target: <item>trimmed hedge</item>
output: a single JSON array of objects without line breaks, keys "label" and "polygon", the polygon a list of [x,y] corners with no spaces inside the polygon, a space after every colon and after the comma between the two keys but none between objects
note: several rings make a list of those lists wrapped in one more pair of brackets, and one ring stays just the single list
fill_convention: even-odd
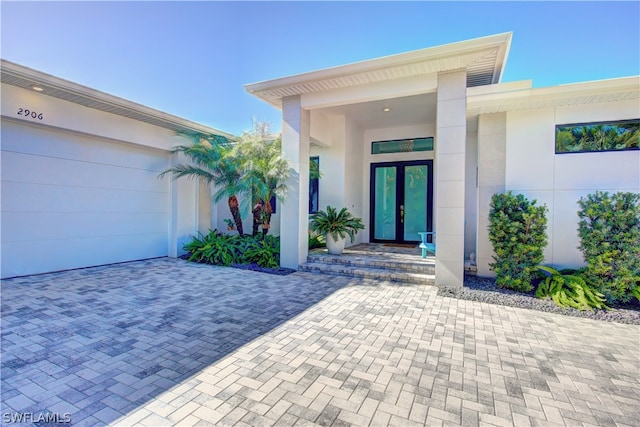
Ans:
[{"label": "trimmed hedge", "polygon": [[580,211],[578,211],[579,221],[578,233],[581,240],[579,247],[587,264],[586,273],[588,282],[600,292],[604,294],[608,302],[627,302],[635,296],[640,300],[640,194],[628,192],[619,192],[612,194],[598,191],[579,200]]},{"label": "trimmed hedge", "polygon": [[491,201],[489,234],[489,238],[494,248],[494,262],[489,264],[496,274],[496,282],[499,287],[511,289],[522,292],[530,292],[533,288],[532,282],[537,273],[536,266],[544,260],[543,251],[547,243],[546,227],[547,223],[546,213],[547,209],[546,205],[536,206],[536,200],[531,202],[522,195],[515,195],[510,192],[502,194],[494,194]]}]

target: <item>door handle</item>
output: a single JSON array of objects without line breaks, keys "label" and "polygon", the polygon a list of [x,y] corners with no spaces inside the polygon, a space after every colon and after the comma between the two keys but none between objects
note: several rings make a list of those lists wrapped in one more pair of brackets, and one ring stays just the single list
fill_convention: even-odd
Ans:
[{"label": "door handle", "polygon": [[404,205],[400,205],[400,222],[403,223],[404,223]]}]

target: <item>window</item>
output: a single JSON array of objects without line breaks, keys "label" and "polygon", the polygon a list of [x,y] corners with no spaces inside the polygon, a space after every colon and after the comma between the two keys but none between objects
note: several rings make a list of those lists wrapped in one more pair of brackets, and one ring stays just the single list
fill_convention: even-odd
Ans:
[{"label": "window", "polygon": [[381,141],[372,142],[372,154],[382,154],[406,152],[433,151],[434,140],[432,136],[427,138],[421,138],[397,140]]},{"label": "window", "polygon": [[319,165],[319,156],[310,157],[309,192],[309,214],[318,213],[319,193],[319,180],[320,176]]},{"label": "window", "polygon": [[555,150],[556,154],[567,153],[596,152],[605,151],[635,150],[639,150],[640,130],[640,119],[632,120],[556,125],[556,129]]}]

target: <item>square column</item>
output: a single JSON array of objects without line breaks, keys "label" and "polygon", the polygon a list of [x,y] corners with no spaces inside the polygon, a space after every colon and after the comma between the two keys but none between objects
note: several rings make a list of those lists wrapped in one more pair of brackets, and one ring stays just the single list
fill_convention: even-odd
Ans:
[{"label": "square column", "polygon": [[477,227],[477,275],[484,277],[495,277],[495,273],[489,268],[489,263],[493,262],[493,247],[489,239],[489,218],[491,198],[496,193],[503,193],[505,189],[506,165],[506,113],[482,114],[478,119],[478,188]]},{"label": "square column", "polygon": [[[185,253],[183,245],[189,242],[198,231],[198,210],[199,182],[185,179],[171,179],[170,184],[170,217],[168,241],[168,256],[175,258]],[[172,167],[178,164],[184,164],[188,161],[182,153],[173,153],[171,157],[171,165]]]},{"label": "square column", "polygon": [[283,98],[282,105],[283,120],[282,125],[282,154],[288,160],[293,171],[287,183],[287,196],[281,205],[280,224],[281,247],[280,252],[280,263],[282,267],[298,269],[299,265],[305,262],[308,254],[308,236],[309,214],[308,210],[309,172],[310,118],[310,112],[301,108],[300,96]]},{"label": "square column", "polygon": [[440,73],[438,77],[436,127],[435,168],[436,202],[436,285],[445,285],[462,286],[464,278],[465,165],[466,137],[466,70],[444,73]]}]

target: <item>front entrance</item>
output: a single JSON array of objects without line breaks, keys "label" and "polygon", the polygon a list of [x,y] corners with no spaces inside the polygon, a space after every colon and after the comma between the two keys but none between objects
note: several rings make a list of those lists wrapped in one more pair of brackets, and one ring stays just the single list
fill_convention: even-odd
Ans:
[{"label": "front entrance", "polygon": [[433,189],[433,160],[418,160],[414,161],[375,163],[371,165],[371,177],[370,198],[371,202],[370,235],[370,242],[405,243],[416,243],[420,241],[420,236],[416,233],[424,231],[432,231]]}]

